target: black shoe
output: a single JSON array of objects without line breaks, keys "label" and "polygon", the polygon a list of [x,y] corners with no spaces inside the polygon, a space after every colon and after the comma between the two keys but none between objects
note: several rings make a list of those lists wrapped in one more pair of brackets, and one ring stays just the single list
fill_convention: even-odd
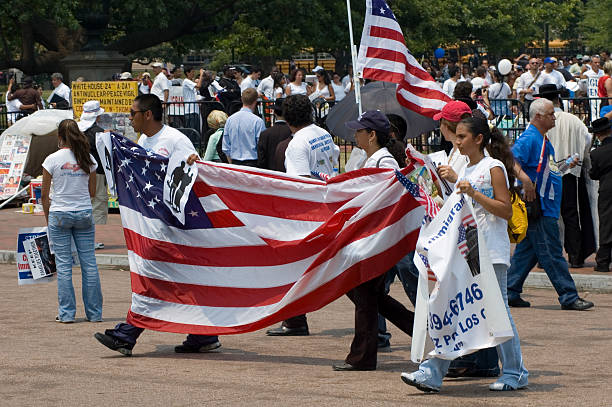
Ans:
[{"label": "black shoe", "polygon": [[371,371],[376,370],[374,366],[374,368],[363,368],[352,365],[347,363],[342,363],[344,364],[337,365],[333,365],[332,367],[334,371]]},{"label": "black shoe", "polygon": [[570,268],[583,268],[584,266],[584,262],[570,262],[569,265]]},{"label": "black shoe", "polygon": [[279,328],[269,329],[271,330],[266,331],[266,335],[271,336],[308,336],[309,332],[308,327],[293,328],[289,328],[284,326],[280,326]]},{"label": "black shoe", "polygon": [[508,300],[508,305],[511,307],[524,307],[522,308],[530,307],[530,302],[524,300],[520,297],[516,297],[518,298]]},{"label": "black shoe", "polygon": [[174,349],[175,353],[206,353],[211,352],[221,347],[221,343],[217,340],[216,342],[205,345],[200,346],[196,346],[187,344],[177,345]]},{"label": "black shoe", "polygon": [[131,356],[134,345],[123,341],[111,335],[105,334],[99,332],[94,334],[94,336],[99,342],[105,346],[110,349],[118,352],[126,356]]},{"label": "black shoe", "polygon": [[603,265],[605,264],[599,265],[599,264],[594,267],[594,271],[599,272],[610,272],[610,268],[608,263],[608,265]]},{"label": "black shoe", "polygon": [[593,307],[594,303],[580,298],[579,298],[572,303],[567,305],[562,305],[562,309],[565,310],[570,310],[581,311],[586,310]]}]

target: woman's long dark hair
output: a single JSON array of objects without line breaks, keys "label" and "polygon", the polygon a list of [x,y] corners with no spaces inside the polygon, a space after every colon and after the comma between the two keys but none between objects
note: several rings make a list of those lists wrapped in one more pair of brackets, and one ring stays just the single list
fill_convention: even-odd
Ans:
[{"label": "woman's long dark hair", "polygon": [[323,79],[323,81],[327,86],[331,85],[331,79],[327,71],[323,69],[324,70],[320,70],[316,73]]},{"label": "woman's long dark hair", "polygon": [[502,162],[506,169],[512,197],[512,201],[514,201],[514,195],[517,191],[515,184],[516,175],[514,171],[515,161],[514,156],[506,139],[497,127],[490,128],[488,122],[484,119],[476,117],[469,117],[461,120],[459,123],[466,126],[471,134],[475,137],[482,133],[483,141],[480,147],[482,152],[486,148],[490,156]]},{"label": "woman's long dark hair", "polygon": [[58,129],[58,135],[61,142],[64,146],[70,148],[74,155],[81,170],[88,174],[90,173],[90,170],[94,163],[93,162],[90,155],[90,145],[88,139],[80,130],[76,122],[71,119],[65,119],[60,122]]}]

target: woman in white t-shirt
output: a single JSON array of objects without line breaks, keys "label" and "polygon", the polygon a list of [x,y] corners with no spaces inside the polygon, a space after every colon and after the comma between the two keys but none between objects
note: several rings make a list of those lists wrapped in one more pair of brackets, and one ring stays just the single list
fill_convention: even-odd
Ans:
[{"label": "woman in white t-shirt", "polygon": [[332,86],[334,91],[335,97],[335,102],[339,102],[344,99],[346,95],[345,88],[341,81],[340,75],[337,72],[333,72],[332,77]]},{"label": "woman in white t-shirt", "polygon": [[[507,230],[507,221],[512,215],[509,186],[514,184],[514,159],[511,151],[502,134],[496,129],[490,130],[486,120],[474,117],[470,117],[461,120],[457,127],[456,136],[456,143],[461,153],[469,158],[469,163],[458,176],[457,193],[462,193],[472,202],[478,225],[482,230],[513,331],[513,338],[497,346],[498,353],[502,363],[502,375],[488,387],[494,391],[511,391],[526,387],[528,383],[528,372],[523,363],[519,337],[508,306],[506,273],[510,263],[510,245]],[[412,373],[401,373],[402,380],[408,384],[427,392],[438,392],[451,361],[433,357],[419,365],[419,370]],[[485,155],[485,146],[491,155]]]},{"label": "woman in white t-shirt", "polygon": [[[75,243],[81,267],[82,277],[82,292],[86,318],[90,322],[102,322],[102,295],[99,276],[94,251],[94,241],[95,229],[93,220],[91,199],[96,193],[96,171],[97,165],[95,159],[91,154],[88,139],[80,131],[76,122],[70,119],[61,121],[58,128],[58,151],[48,156],[43,163],[42,203],[48,226],[49,241],[55,253],[55,259],[57,274],[59,311],[56,322],[69,323],[75,321],[76,306],[74,288],[72,282],[72,260],[71,239]],[[49,194],[53,181],[53,193]]]},{"label": "woman in white t-shirt", "polygon": [[305,72],[301,67],[291,72],[289,80],[291,82],[286,86],[285,91],[286,96],[295,95],[310,95],[313,91],[312,87],[308,85],[304,82],[305,76]]},{"label": "woman in white t-shirt", "polygon": [[[379,276],[359,285],[348,292],[347,296],[355,305],[355,334],[345,363],[333,366],[334,370],[340,371],[355,370],[376,370],[377,360],[378,312],[408,335],[412,336],[414,314],[385,292],[385,283],[386,273]],[[386,168],[399,171],[399,164],[386,147],[395,141],[389,135],[390,125],[388,119],[382,112],[375,110],[365,112],[355,121],[346,122],[346,126],[350,129],[355,130],[355,139],[358,146],[366,152],[367,158],[363,168]]]}]

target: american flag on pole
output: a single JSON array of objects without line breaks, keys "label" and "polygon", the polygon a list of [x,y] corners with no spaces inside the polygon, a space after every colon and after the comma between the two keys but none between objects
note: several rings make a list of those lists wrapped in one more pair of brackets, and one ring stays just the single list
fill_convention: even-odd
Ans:
[{"label": "american flag on pole", "polygon": [[366,0],[366,13],[363,32],[360,45],[357,70],[363,78],[396,83],[398,84],[396,97],[399,103],[405,107],[425,116],[432,117],[442,109],[447,102],[451,100],[434,80],[428,72],[424,70],[407,48],[402,31],[392,11],[384,0]]},{"label": "american flag on pole", "polygon": [[201,334],[235,334],[260,329],[292,316],[317,310],[339,297],[355,286],[385,272],[415,247],[424,213],[423,207],[400,182],[392,170],[375,168],[363,169],[335,177],[327,182],[258,169],[198,161],[198,175],[185,207],[185,224],[180,224],[163,201],[163,181],[167,171],[168,159],[146,151],[123,137],[114,134],[110,136],[112,143],[112,163],[131,272],[132,302],[127,321],[136,326],[160,331]]}]

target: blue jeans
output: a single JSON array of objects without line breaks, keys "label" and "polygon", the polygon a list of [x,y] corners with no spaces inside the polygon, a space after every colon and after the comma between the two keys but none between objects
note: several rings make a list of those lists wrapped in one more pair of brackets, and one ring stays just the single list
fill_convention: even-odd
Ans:
[{"label": "blue jeans", "polygon": [[579,298],[574,281],[569,271],[567,262],[562,255],[562,247],[560,239],[557,219],[550,217],[542,217],[536,221],[530,221],[526,236],[516,247],[508,273],[508,298],[513,301],[520,296],[524,282],[532,268],[539,262],[544,269],[549,279],[557,292],[559,302],[563,305],[570,305]]},{"label": "blue jeans", "polygon": [[[394,266],[386,273],[385,284],[385,293],[389,293],[391,285],[397,275],[402,283],[405,292],[414,306],[416,303],[416,296],[419,272],[413,261],[414,251],[412,251],[405,256]],[[378,314],[378,339],[379,347],[383,347],[390,346],[390,341],[391,335],[387,330],[385,318]]]},{"label": "blue jeans", "polygon": [[[513,388],[525,387],[528,383],[528,372],[523,363],[519,337],[507,301],[507,267],[502,264],[494,264],[494,269],[500,288],[514,336],[509,340],[497,346],[497,350],[502,364],[502,376],[496,381],[507,384]],[[419,369],[427,378],[427,383],[436,387],[441,387],[443,378],[444,378],[452,361],[433,357],[420,364]]]},{"label": "blue jeans", "polygon": [[100,321],[102,317],[102,295],[99,275],[94,252],[95,227],[93,221],[92,210],[80,210],[82,211],[49,212],[48,231],[50,241],[55,253],[58,286],[59,320],[64,321],[75,321],[76,305],[74,289],[72,282],[72,267],[71,238],[74,238],[81,267],[82,279],[82,294],[86,317],[91,321]]}]

